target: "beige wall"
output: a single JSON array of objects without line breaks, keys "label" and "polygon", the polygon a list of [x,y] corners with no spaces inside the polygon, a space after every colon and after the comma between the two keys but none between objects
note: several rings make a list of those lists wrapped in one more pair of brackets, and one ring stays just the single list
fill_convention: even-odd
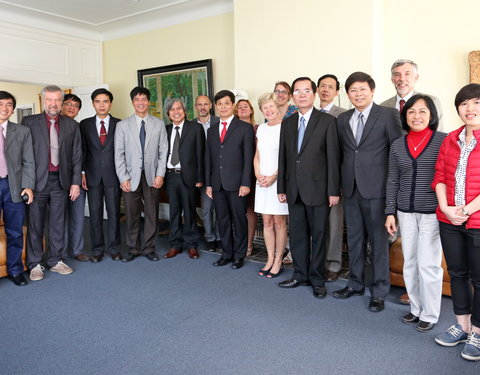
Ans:
[{"label": "beige wall", "polygon": [[112,112],[116,117],[124,118],[131,115],[133,111],[129,97],[130,90],[137,85],[137,70],[193,61],[213,58],[213,70],[214,90],[233,87],[234,80],[233,37],[233,13],[228,13],[157,30],[119,39],[104,42],[104,78],[115,97]]},{"label": "beige wall", "polygon": [[[42,85],[35,85],[5,82],[0,81],[0,90],[6,91],[11,93],[16,99],[17,107],[29,105],[34,104],[34,113],[40,113],[40,104],[38,95],[41,91],[43,87]],[[11,121],[16,122],[16,110],[14,114],[10,119]]]},{"label": "beige wall", "polygon": [[[377,83],[375,100],[378,104],[395,93],[390,78],[389,68],[393,61],[399,58],[407,58],[416,61],[420,70],[420,79],[415,88],[439,97],[443,104],[444,118],[444,130],[450,131],[460,124],[452,103],[456,92],[469,81],[468,52],[480,48],[476,22],[469,22],[468,15],[480,13],[480,2],[473,0],[458,0],[454,4],[428,0],[405,0],[400,3],[386,0],[294,0],[236,0],[234,9],[235,27],[235,88],[247,91],[254,102],[261,93],[271,90],[274,82],[278,80],[292,81],[296,76],[307,75],[315,80],[324,73],[335,73],[343,83],[350,73],[360,70],[371,74]],[[342,90],[341,105],[347,105],[345,95]],[[257,114],[257,121],[263,117]]]}]

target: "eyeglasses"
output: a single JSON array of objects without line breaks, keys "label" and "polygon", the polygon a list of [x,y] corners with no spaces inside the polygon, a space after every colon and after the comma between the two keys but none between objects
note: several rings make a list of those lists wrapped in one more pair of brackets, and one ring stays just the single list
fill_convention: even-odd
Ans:
[{"label": "eyeglasses", "polygon": [[302,90],[298,89],[294,91],[293,90],[293,95],[297,95],[306,94],[304,95],[312,94],[313,92],[313,90],[309,89]]},{"label": "eyeglasses", "polygon": [[273,92],[277,95],[287,95],[290,93],[286,90],[276,90]]},{"label": "eyeglasses", "polygon": [[76,109],[80,108],[80,105],[78,103],[72,102],[64,102],[63,105],[65,105],[69,107],[78,108]]}]

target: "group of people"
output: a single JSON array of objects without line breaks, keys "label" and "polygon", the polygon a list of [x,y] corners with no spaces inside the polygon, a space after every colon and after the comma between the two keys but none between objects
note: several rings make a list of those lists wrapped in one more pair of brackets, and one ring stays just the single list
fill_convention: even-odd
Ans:
[{"label": "group of people", "polygon": [[[0,138],[0,192],[7,239],[9,277],[18,285],[26,284],[21,257],[25,201],[28,205],[27,263],[31,280],[42,280],[45,268],[64,275],[73,271],[64,261],[67,254],[81,260],[101,261],[106,252],[114,259],[127,262],[142,254],[153,262],[159,259],[155,249],[160,188],[165,185],[169,200],[170,220],[169,249],[164,258],[172,258],[186,250],[190,258],[197,259],[200,234],[196,224],[196,191],[200,189],[205,239],[209,250],[221,249],[222,255],[213,264],[240,269],[251,248],[257,213],[262,214],[268,259],[257,275],[275,279],[282,273],[287,241],[292,255],[294,275],[278,284],[282,289],[311,285],[314,297],[322,299],[328,294],[324,282],[336,280],[340,269],[344,220],[346,224],[350,276],[346,286],[333,292],[333,297],[343,299],[364,295],[366,256],[372,264],[369,311],[382,312],[390,288],[389,273],[388,236],[401,234],[405,281],[411,311],[400,318],[403,323],[415,325],[418,332],[430,331],[439,319],[442,284],[442,248],[448,265],[456,323],[434,340],[445,347],[465,343],[461,356],[469,360],[480,360],[480,183],[477,163],[480,168],[480,84],[469,84],[459,91],[454,102],[463,126],[447,135],[437,130],[442,117],[438,98],[413,91],[419,70],[412,60],[396,60],[390,72],[397,94],[380,105],[374,104],[375,81],[365,72],[354,72],[345,80],[345,89],[352,108],[348,110],[333,105],[341,87],[336,76],[327,73],[315,83],[308,77],[298,77],[292,84],[277,82],[272,93],[263,94],[257,102],[266,122],[256,127],[251,102],[244,99],[235,104],[235,95],[229,90],[220,90],[213,99],[218,117],[210,115],[212,104],[207,96],[196,97],[197,119],[187,120],[183,100],[173,99],[168,105],[169,125],[149,114],[150,92],[144,87],[135,87],[130,94],[135,114],[121,121],[108,114],[114,97],[107,89],[98,89],[90,96],[97,115],[77,124],[74,120],[82,102],[73,95],[64,96],[60,87],[48,86],[42,90],[43,113],[23,118],[21,126],[8,121],[15,107],[15,97],[0,90],[0,119],[4,136]],[[86,190],[90,210],[92,255],[83,254],[83,214]],[[121,256],[119,222],[120,189],[125,203],[127,253]],[[49,213],[49,253],[42,264],[44,219]],[[103,239],[103,201],[108,212],[108,242]],[[144,212],[143,239],[140,243],[140,217]],[[318,93],[320,109],[313,107]]]}]

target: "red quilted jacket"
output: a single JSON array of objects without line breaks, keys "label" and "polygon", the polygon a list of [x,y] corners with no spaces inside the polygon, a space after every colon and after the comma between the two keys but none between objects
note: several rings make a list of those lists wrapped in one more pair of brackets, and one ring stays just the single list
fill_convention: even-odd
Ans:
[{"label": "red quilted jacket", "polygon": [[[437,183],[442,183],[446,184],[447,201],[449,206],[455,206],[455,174],[460,156],[460,147],[458,144],[459,134],[464,130],[464,125],[458,129],[449,133],[443,142],[438,155],[435,174],[431,187],[435,190]],[[465,186],[466,204],[467,204],[480,195],[480,130],[472,132],[477,141],[477,144],[470,154],[468,160]],[[480,228],[480,210],[470,216],[466,223],[466,228]],[[451,223],[437,205],[436,213],[439,221],[451,224]]]}]

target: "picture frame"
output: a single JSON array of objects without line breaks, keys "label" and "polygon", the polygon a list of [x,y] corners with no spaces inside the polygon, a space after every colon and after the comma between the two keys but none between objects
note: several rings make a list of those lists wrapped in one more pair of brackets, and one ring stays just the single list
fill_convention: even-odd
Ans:
[{"label": "picture frame", "polygon": [[194,106],[196,97],[200,95],[207,95],[213,102],[213,86],[212,59],[205,59],[196,61],[140,70],[137,71],[138,81],[139,86],[149,88],[151,95],[149,113],[161,119],[166,123],[171,123],[166,112],[166,108],[170,100],[174,98],[178,98],[182,99],[187,109],[186,117],[189,121],[196,117],[195,107]]}]

